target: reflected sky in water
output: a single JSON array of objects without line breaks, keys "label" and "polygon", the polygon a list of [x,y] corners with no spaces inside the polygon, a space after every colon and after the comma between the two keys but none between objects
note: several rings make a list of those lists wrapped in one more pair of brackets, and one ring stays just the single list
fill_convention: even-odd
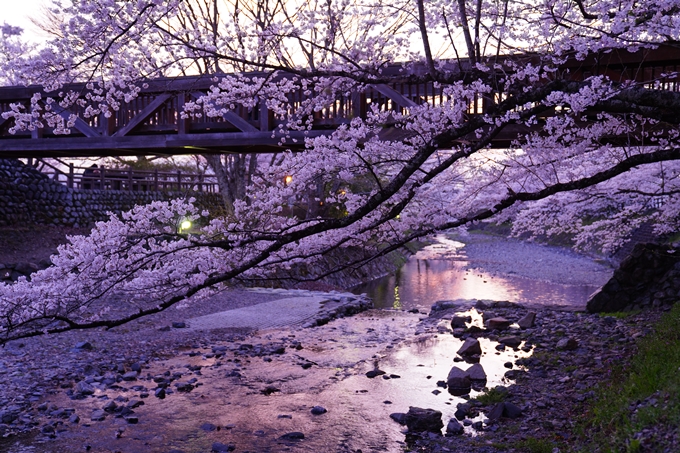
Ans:
[{"label": "reflected sky in water", "polygon": [[440,236],[437,243],[427,247],[413,256],[395,273],[354,288],[355,293],[366,293],[373,298],[374,304],[377,308],[388,308],[407,309],[428,307],[438,300],[475,299],[503,300],[522,303],[528,306],[560,306],[565,308],[578,309],[584,308],[588,297],[598,288],[594,286],[574,285],[565,285],[517,277],[510,275],[499,276],[484,273],[478,270],[465,269],[468,263],[467,259],[460,249],[464,244]]}]

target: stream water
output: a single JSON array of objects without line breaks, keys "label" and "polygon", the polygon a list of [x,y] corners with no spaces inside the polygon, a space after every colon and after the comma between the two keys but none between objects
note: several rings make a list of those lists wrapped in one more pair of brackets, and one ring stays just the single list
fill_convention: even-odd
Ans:
[{"label": "stream water", "polygon": [[[92,397],[73,401],[59,389],[45,399],[44,403],[73,410],[82,419],[78,424],[59,420],[55,439],[33,434],[0,441],[0,450],[12,453],[44,453],[56,451],[190,453],[209,452],[215,442],[235,445],[237,452],[403,452],[405,447],[404,427],[391,420],[390,413],[406,413],[411,406],[441,410],[444,426],[452,418],[458,404],[479,393],[473,389],[466,397],[453,396],[437,383],[446,380],[452,365],[468,368],[456,355],[464,340],[452,336],[448,318],[440,321],[407,310],[427,308],[438,299],[486,299],[515,301],[530,304],[581,308],[594,285],[565,285],[469,269],[477,263],[466,255],[462,244],[440,235],[435,243],[417,253],[395,274],[355,289],[371,295],[377,308],[315,328],[266,330],[246,339],[249,347],[295,340],[305,347],[298,350],[286,346],[285,353],[261,356],[242,356],[243,345],[218,341],[209,346],[195,347],[175,357],[146,363],[139,380],[96,391]],[[533,354],[531,348],[496,348],[497,342],[480,337],[482,351],[479,361],[487,375],[487,388],[513,383],[505,376],[508,361],[518,370],[517,359]],[[138,398],[146,403],[134,409],[139,421],[132,424],[110,413],[104,421],[90,421],[90,414],[112,400],[124,404]],[[155,398],[152,377],[176,372],[197,387],[189,393],[176,392],[163,399]],[[482,326],[479,311],[461,305],[461,314],[472,318],[472,324]],[[480,435],[471,425],[484,419],[481,413],[467,422],[466,436]],[[304,440],[286,440],[284,434],[292,432],[304,433]],[[365,373],[379,368],[387,374],[371,379]],[[323,406],[328,412],[318,416],[309,412],[313,406]],[[219,360],[214,355],[215,347],[225,352]],[[429,330],[417,331],[430,320]]]},{"label": "stream water", "polygon": [[468,257],[464,249],[465,244],[440,235],[435,238],[436,242],[419,251],[394,273],[353,288],[353,292],[357,294],[365,293],[371,297],[376,308],[412,309],[417,308],[421,309],[428,308],[438,300],[477,299],[517,302],[529,307],[543,306],[560,307],[567,309],[582,309],[590,295],[597,289],[596,285],[571,284],[567,285],[536,279],[525,278],[512,275],[513,271],[501,276],[483,270],[484,263]]}]

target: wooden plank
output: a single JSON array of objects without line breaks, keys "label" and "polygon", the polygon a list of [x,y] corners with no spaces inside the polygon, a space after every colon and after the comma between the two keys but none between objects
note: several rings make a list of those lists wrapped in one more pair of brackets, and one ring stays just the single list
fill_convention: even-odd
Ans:
[{"label": "wooden plank", "polygon": [[186,94],[180,93],[177,98],[177,131],[179,135],[185,135],[189,131],[190,121],[189,119],[181,118],[181,115],[184,110],[185,105],[187,98]]},{"label": "wooden plank", "polygon": [[260,131],[270,131],[272,127],[271,126],[272,124],[270,116],[272,114],[266,106],[266,103],[263,99],[259,104],[259,111]]},{"label": "wooden plank", "polygon": [[[92,138],[102,136],[88,124],[79,116],[76,119],[74,126],[75,128],[86,136]],[[57,113],[67,122],[73,113],[67,109],[63,109]]]},{"label": "wooden plank", "polygon": [[402,107],[415,107],[418,105],[411,100],[405,97],[401,94],[387,85],[383,84],[377,84],[371,86],[375,89],[380,93],[387,97]]},{"label": "wooden plank", "polygon": [[[235,127],[243,132],[256,132],[259,130],[252,125],[246,120],[242,118],[234,112],[229,110],[221,117],[230,123]],[[193,91],[189,94],[195,99],[198,99],[206,95],[205,93]],[[211,104],[207,104],[210,106],[218,108]]]},{"label": "wooden plank", "polygon": [[121,137],[126,135],[145,120],[164,104],[171,96],[171,94],[162,94],[157,97],[139,113],[126,125],[113,134],[114,137]]},{"label": "wooden plank", "polygon": [[244,132],[254,132],[259,130],[249,123],[249,122],[242,118],[234,112],[229,110],[221,116],[226,120],[240,130]]}]

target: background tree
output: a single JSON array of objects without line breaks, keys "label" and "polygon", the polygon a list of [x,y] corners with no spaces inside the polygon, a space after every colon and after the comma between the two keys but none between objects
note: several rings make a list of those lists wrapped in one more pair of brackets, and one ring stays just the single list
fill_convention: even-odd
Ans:
[{"label": "background tree", "polygon": [[[147,0],[73,0],[58,10],[66,19],[61,34],[31,58],[26,77],[42,81],[47,93],[34,98],[30,113],[17,105],[3,115],[14,120],[13,130],[49,126],[65,132],[70,123],[51,113],[50,104],[81,105],[87,115],[107,114],[135,96],[150,76],[191,74],[197,65],[216,74],[211,92],[187,104],[184,114],[218,116],[238,106],[251,109],[263,101],[283,124],[274,134],[285,145],[288,131],[310,131],[316,113],[340,101],[351,107],[352,100],[402,83],[430,87],[430,95],[393,97],[390,102],[371,104],[365,116],[355,116],[331,134],[307,139],[304,153],[286,153],[281,162],[254,174],[242,200],[235,200],[233,216],[202,220],[204,226],[187,236],[177,229],[181,219],[205,216],[185,202],[155,203],[97,225],[90,236],[75,238],[54,259],[55,266],[35,275],[31,281],[0,287],[4,338],[124,323],[236,281],[255,283],[296,276],[295,267],[304,264],[314,280],[342,268],[359,266],[414,239],[481,220],[513,220],[517,230],[543,233],[572,232],[581,245],[597,239],[606,247],[616,247],[642,221],[653,221],[659,233],[678,229],[679,170],[677,74],[670,70],[649,79],[613,72],[589,75],[578,72],[594,59],[635,52],[644,67],[647,51],[661,46],[673,50],[678,39],[678,0],[644,2],[551,0],[425,2],[421,0],[369,1],[199,3],[212,6],[211,21],[195,11],[199,2]],[[333,215],[291,216],[286,208],[297,195],[315,192],[319,202],[336,208]],[[336,250],[351,246],[364,250],[364,255],[336,265],[325,258]],[[63,84],[77,80],[90,82],[87,92],[70,92]],[[122,295],[128,303],[111,315],[106,314],[107,303]],[[499,136],[513,140],[505,150],[490,147]]]}]

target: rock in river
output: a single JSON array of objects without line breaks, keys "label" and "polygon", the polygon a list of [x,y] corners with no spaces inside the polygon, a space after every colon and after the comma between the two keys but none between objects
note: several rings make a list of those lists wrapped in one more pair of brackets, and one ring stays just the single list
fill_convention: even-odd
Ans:
[{"label": "rock in river", "polygon": [[441,418],[442,414],[440,411],[415,407],[409,407],[409,410],[405,418],[405,422],[410,432],[425,432],[423,431],[440,433],[444,425]]},{"label": "rock in river", "polygon": [[468,356],[482,353],[481,346],[479,342],[476,338],[467,338],[461,347],[457,352],[460,356]]},{"label": "rock in river", "polygon": [[466,371],[454,366],[450,371],[447,378],[447,384],[449,392],[453,395],[458,396],[466,394],[470,392],[471,387],[471,383],[470,374]]}]

